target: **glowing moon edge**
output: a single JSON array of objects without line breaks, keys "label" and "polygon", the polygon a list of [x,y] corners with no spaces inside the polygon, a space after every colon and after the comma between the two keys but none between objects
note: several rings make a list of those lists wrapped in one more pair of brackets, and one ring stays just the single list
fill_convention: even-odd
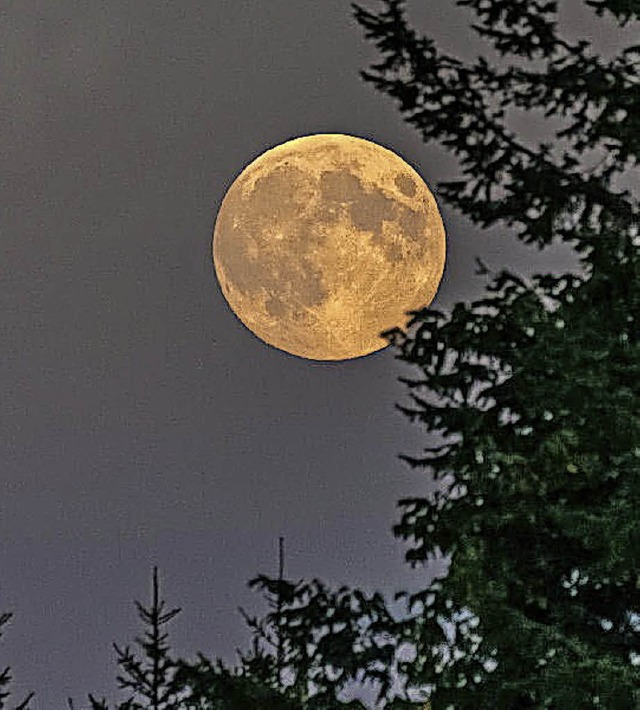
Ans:
[{"label": "glowing moon edge", "polygon": [[242,170],[224,195],[215,223],[212,248],[215,271],[223,294],[235,316],[261,341],[298,357],[315,360],[346,360],[365,356],[388,346],[379,333],[405,324],[407,312],[429,305],[435,296],[444,271],[446,256],[446,232],[434,197],[419,173],[393,151],[369,140],[344,134],[313,134],[292,139],[262,153]]}]

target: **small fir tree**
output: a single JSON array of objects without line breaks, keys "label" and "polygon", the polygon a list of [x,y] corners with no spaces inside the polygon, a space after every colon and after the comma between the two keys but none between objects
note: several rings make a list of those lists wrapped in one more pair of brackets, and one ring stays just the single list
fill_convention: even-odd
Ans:
[{"label": "small fir tree", "polygon": [[[135,602],[140,618],[147,629],[143,638],[136,638],[136,642],[143,653],[141,657],[127,646],[123,648],[113,643],[117,656],[117,663],[122,671],[117,677],[119,689],[130,691],[130,697],[116,706],[117,710],[182,710],[185,706],[181,703],[180,686],[175,680],[176,664],[169,653],[168,634],[162,630],[182,609],[177,608],[164,613],[165,602],[159,598],[158,572],[154,566],[152,586],[152,602],[150,608],[146,608],[139,602]],[[97,700],[92,694],[88,695],[92,710],[110,710],[106,700]],[[69,699],[69,708],[73,710],[73,701]]]}]

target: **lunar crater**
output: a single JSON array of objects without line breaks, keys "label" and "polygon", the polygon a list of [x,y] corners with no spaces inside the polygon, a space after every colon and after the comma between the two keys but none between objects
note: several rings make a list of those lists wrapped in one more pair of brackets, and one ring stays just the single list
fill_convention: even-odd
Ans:
[{"label": "lunar crater", "polygon": [[225,195],[214,229],[213,256],[222,291],[236,315],[262,340],[294,355],[317,360],[340,360],[368,354],[386,346],[379,333],[395,325],[405,326],[407,312],[428,304],[434,296],[445,264],[444,229],[434,198],[418,174],[400,158],[384,148],[358,138],[331,134],[298,138],[266,152],[244,170]]}]

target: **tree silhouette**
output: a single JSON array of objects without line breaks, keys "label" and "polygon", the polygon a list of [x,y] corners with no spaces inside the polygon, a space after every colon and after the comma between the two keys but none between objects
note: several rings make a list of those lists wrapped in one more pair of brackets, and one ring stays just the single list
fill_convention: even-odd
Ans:
[{"label": "tree silhouette", "polygon": [[[178,608],[164,613],[165,602],[159,598],[158,572],[154,566],[152,582],[152,602],[150,607],[146,608],[139,602],[135,602],[140,617],[147,629],[143,638],[136,638],[136,643],[143,652],[143,657],[139,656],[127,646],[123,648],[113,643],[117,656],[117,663],[122,671],[117,677],[118,688],[131,691],[130,697],[116,706],[118,710],[181,710],[186,706],[182,703],[181,688],[175,679],[176,665],[169,652],[168,635],[162,628],[182,610]],[[92,710],[110,710],[106,700],[97,700],[92,694],[88,695]],[[70,710],[74,710],[73,699],[68,699]]]},{"label": "tree silhouette", "polygon": [[[640,267],[637,199],[616,185],[636,165],[640,146],[639,79],[640,46],[623,48],[611,61],[594,54],[588,40],[571,41],[558,35],[557,2],[457,0],[477,15],[473,29],[503,57],[501,68],[482,57],[468,64],[439,50],[434,40],[417,34],[408,24],[401,0],[385,0],[378,14],[355,6],[356,19],[382,56],[363,78],[396,101],[403,116],[428,141],[437,141],[458,156],[464,178],[438,184],[438,194],[481,228],[504,224],[524,243],[543,248],[560,239],[575,248],[583,274],[537,275],[529,281],[505,270],[495,274],[481,264],[488,277],[487,296],[470,304],[458,303],[449,314],[426,308],[413,314],[405,332],[396,329],[386,334],[402,360],[420,371],[403,379],[413,403],[399,408],[438,441],[418,457],[402,456],[409,466],[426,469],[441,486],[430,496],[401,500],[402,516],[394,534],[411,543],[406,560],[420,565],[443,552],[452,559],[447,577],[406,600],[413,613],[402,632],[417,650],[417,660],[401,667],[411,685],[431,687],[434,707],[502,708],[603,706],[617,709],[640,707],[640,408]],[[554,141],[530,147],[507,127],[508,112],[513,109],[562,119]],[[639,19],[639,3],[586,2],[619,24]]]},{"label": "tree silhouette", "polygon": [[256,649],[251,653],[240,656],[240,665],[235,668],[230,668],[219,659],[213,662],[200,653],[197,662],[179,661],[178,677],[182,686],[189,693],[185,697],[185,708],[196,708],[200,710],[248,710],[261,707],[277,710],[294,710],[301,706],[292,699],[290,694],[283,693],[275,686],[276,668],[275,656]]},{"label": "tree silhouette", "polygon": [[[234,668],[229,668],[219,660],[212,662],[200,653],[195,663],[180,660],[176,680],[189,692],[188,699],[202,704],[195,707],[210,710],[265,707],[275,710],[365,708],[358,700],[348,701],[340,697],[351,681],[386,680],[388,676],[386,669],[392,658],[388,637],[388,627],[392,620],[387,614],[381,595],[366,596],[359,592],[351,596],[345,589],[333,593],[319,581],[294,583],[261,575],[250,582],[250,586],[261,591],[271,610],[262,618],[251,616],[240,610],[252,634],[251,651],[239,653],[239,664]],[[384,632],[376,633],[376,616],[384,613]],[[354,644],[361,647],[354,656],[350,650]],[[327,624],[327,611],[331,618]]]},{"label": "tree silhouette", "polygon": [[[0,710],[7,708],[7,701],[10,696],[9,686],[12,680],[11,669],[7,665],[0,673]],[[2,635],[2,629],[11,619],[13,615],[8,612],[0,613],[0,638]],[[35,694],[31,691],[24,700],[19,705],[15,706],[15,710],[28,710],[30,701]]]},{"label": "tree silhouette", "polygon": [[[380,594],[367,595],[360,591],[350,592],[345,586],[334,592],[318,579],[309,582],[276,581],[262,575],[251,581],[250,586],[260,590],[270,603],[272,610],[263,620],[244,615],[257,640],[274,649],[280,640],[282,646],[283,674],[290,679],[286,688],[304,708],[344,707],[346,702],[339,699],[352,683],[380,682],[385,693],[389,690],[390,682],[388,670],[393,661],[394,644],[389,632],[393,623]],[[357,700],[350,707],[363,707]]]},{"label": "tree silhouette", "polygon": [[[130,697],[115,706],[116,710],[238,710],[258,708],[271,708],[275,710],[294,710],[300,706],[293,692],[282,693],[277,678],[275,655],[264,653],[256,637],[253,653],[240,654],[240,667],[231,669],[219,660],[212,662],[199,652],[195,662],[173,657],[164,627],[181,612],[179,607],[165,613],[165,603],[159,596],[158,569],[153,567],[151,607],[146,608],[139,602],[135,602],[140,617],[147,629],[143,638],[135,639],[142,652],[141,656],[127,646],[123,648],[114,643],[120,673],[117,678],[119,689],[130,691]],[[91,710],[110,710],[106,699],[98,700],[94,695],[88,694]],[[75,710],[74,699],[68,698],[69,710]],[[28,710],[22,706],[16,710]]]}]

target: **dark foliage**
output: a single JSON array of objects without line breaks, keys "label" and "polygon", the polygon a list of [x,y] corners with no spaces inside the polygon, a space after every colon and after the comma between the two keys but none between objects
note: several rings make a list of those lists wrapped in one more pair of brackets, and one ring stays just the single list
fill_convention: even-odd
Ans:
[{"label": "dark foliage", "polygon": [[[5,667],[0,673],[0,710],[8,709],[8,699],[10,696],[9,686],[12,679],[11,671],[10,667]],[[15,710],[28,710],[31,699],[34,695],[32,691],[19,705],[15,706]],[[3,628],[12,618],[12,613],[0,613],[0,635],[1,637]]]},{"label": "dark foliage", "polygon": [[[251,617],[241,610],[252,634],[252,650],[241,654],[238,668],[230,669],[220,662],[213,663],[200,654],[197,663],[182,662],[178,678],[189,688],[193,696],[206,701],[205,708],[265,707],[280,709],[308,708],[312,710],[331,710],[341,708],[364,708],[359,701],[344,701],[339,698],[351,682],[373,680],[388,682],[388,668],[393,656],[388,630],[391,620],[379,595],[366,596],[359,591],[349,595],[344,588],[334,593],[319,581],[293,583],[260,576],[251,582],[251,586],[260,590],[272,610],[263,618]],[[384,631],[378,634],[378,627],[384,627]],[[278,648],[281,652],[278,664]]]},{"label": "dark foliage", "polygon": [[[459,0],[477,15],[473,29],[495,47],[504,60],[499,68],[482,57],[470,65],[440,51],[433,40],[419,35],[407,23],[403,1],[388,0],[379,14],[355,7],[356,18],[382,57],[363,78],[396,101],[404,118],[428,140],[448,147],[459,159],[464,178],[438,184],[438,195],[481,227],[504,224],[522,241],[542,248],[560,239],[572,245],[581,259],[582,275],[537,275],[529,281],[506,271],[490,275],[486,297],[445,314],[428,308],[413,314],[406,330],[387,333],[401,360],[418,369],[419,376],[403,379],[413,401],[400,409],[439,441],[418,457],[402,457],[410,466],[425,469],[442,484],[435,494],[401,501],[402,517],[394,533],[410,543],[407,560],[418,565],[443,552],[452,559],[448,576],[423,592],[406,598],[414,613],[403,634],[417,646],[418,660],[402,667],[410,684],[432,686],[434,707],[586,707],[631,708],[640,706],[640,526],[636,515],[640,501],[640,268],[637,201],[631,192],[615,187],[622,174],[636,167],[639,150],[639,46],[623,48],[611,61],[594,54],[587,39],[571,42],[558,35],[557,2]],[[531,148],[505,126],[509,111],[539,111],[564,121],[554,141]],[[591,2],[621,22],[638,17],[638,2]],[[600,162],[588,167],[595,150]]]}]

